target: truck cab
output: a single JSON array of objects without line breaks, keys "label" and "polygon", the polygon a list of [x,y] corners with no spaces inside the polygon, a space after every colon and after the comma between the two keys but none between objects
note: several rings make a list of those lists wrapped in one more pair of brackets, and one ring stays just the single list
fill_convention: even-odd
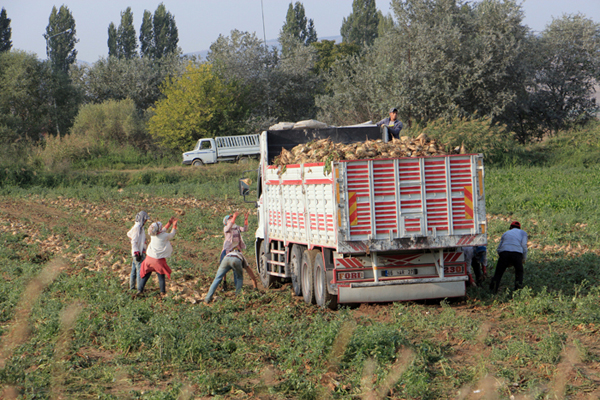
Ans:
[{"label": "truck cab", "polygon": [[183,153],[183,164],[189,165],[200,166],[204,164],[211,164],[217,162],[217,151],[215,141],[213,138],[204,138],[199,140],[193,150],[185,153]]}]

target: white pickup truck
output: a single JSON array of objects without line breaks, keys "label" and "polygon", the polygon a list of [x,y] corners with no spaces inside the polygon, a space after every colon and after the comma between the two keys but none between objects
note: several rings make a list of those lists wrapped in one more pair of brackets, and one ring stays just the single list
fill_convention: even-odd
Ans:
[{"label": "white pickup truck", "polygon": [[188,152],[183,153],[183,164],[188,165],[199,166],[224,161],[237,161],[244,158],[260,155],[260,142],[258,133],[253,135],[243,135],[200,139],[193,150]]}]

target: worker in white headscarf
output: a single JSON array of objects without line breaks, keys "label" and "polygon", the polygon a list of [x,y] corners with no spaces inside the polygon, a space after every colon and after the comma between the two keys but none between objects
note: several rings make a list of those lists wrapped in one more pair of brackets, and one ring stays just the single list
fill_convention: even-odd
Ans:
[{"label": "worker in white headscarf", "polygon": [[[166,291],[165,274],[169,279],[172,271],[166,261],[172,254],[173,250],[170,240],[176,235],[178,220],[172,217],[164,227],[161,222],[152,223],[148,229],[148,233],[150,236],[150,243],[148,247],[147,256],[140,266],[140,282],[138,285],[138,295],[142,293],[146,283],[150,277],[153,271],[157,274],[161,296],[166,296]],[[172,226],[171,233],[167,230]]]},{"label": "worker in white headscarf", "polygon": [[137,288],[137,285],[140,280],[140,267],[142,262],[146,256],[146,238],[144,228],[145,222],[149,219],[148,215],[145,211],[141,211],[136,214],[134,226],[128,231],[127,235],[130,239],[131,243],[132,267],[130,277],[130,289],[133,290]]}]

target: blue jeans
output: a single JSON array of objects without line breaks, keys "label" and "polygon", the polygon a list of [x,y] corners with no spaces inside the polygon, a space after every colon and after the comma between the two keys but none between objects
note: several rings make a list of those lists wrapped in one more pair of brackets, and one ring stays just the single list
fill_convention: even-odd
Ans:
[{"label": "blue jeans", "polygon": [[[147,274],[138,281],[138,292],[143,292],[143,290],[152,273],[153,272],[148,272]],[[155,273],[157,274],[160,290],[161,293],[166,293],[165,276],[164,274]]]},{"label": "blue jeans", "polygon": [[234,282],[236,289],[236,293],[240,293],[243,283],[243,273],[242,260],[236,257],[232,256],[225,256],[221,262],[219,267],[215,278],[206,296],[204,302],[209,303],[212,299],[214,293],[226,274],[229,270],[233,270],[234,278]]},{"label": "blue jeans", "polygon": [[146,256],[145,252],[144,254],[143,252],[142,257],[140,262],[137,262],[134,257],[132,261],[132,267],[130,277],[130,285],[129,285],[131,290],[135,289],[139,284],[140,280],[140,272],[141,264],[144,260]]}]

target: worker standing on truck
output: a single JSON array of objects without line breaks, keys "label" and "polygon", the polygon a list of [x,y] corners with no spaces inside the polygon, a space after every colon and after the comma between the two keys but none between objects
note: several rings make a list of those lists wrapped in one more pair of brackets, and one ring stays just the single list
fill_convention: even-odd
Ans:
[{"label": "worker standing on truck", "polygon": [[127,235],[130,239],[131,244],[132,266],[130,277],[130,290],[133,290],[137,288],[138,282],[140,282],[140,267],[142,262],[146,256],[146,238],[144,228],[144,223],[149,219],[148,215],[145,211],[141,211],[136,214],[134,226],[127,232]]},{"label": "worker standing on truck", "polygon": [[399,139],[399,134],[403,127],[402,122],[397,119],[398,110],[395,107],[390,109],[389,113],[389,117],[387,117],[375,124],[380,127],[384,125],[387,126],[388,131],[390,136],[387,140],[392,140],[392,137]]},{"label": "worker standing on truck", "polygon": [[502,235],[497,251],[499,256],[494,276],[490,284],[490,289],[493,293],[497,293],[499,288],[502,277],[507,267],[514,266],[515,270],[515,291],[523,287],[523,265],[527,256],[527,243],[528,237],[526,232],[522,230],[519,221],[513,221],[510,226],[509,230]]}]

